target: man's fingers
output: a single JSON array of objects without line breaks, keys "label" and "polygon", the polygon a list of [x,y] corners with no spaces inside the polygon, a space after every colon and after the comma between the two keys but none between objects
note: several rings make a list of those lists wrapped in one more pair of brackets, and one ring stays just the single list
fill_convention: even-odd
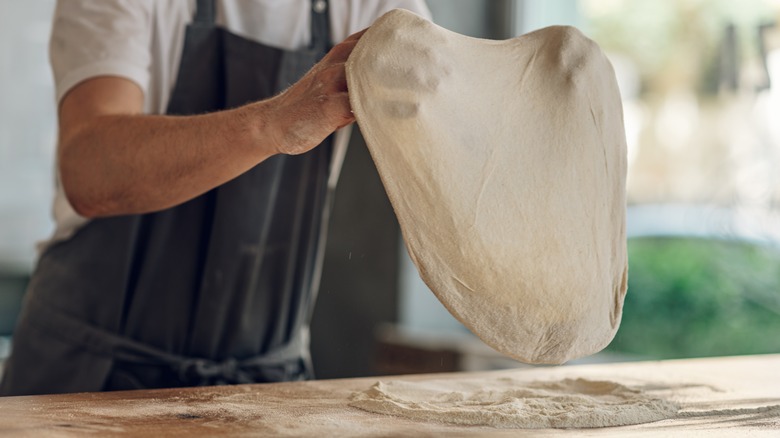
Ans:
[{"label": "man's fingers", "polygon": [[355,121],[355,117],[351,110],[348,93],[345,92],[334,95],[329,100],[329,104],[333,105],[338,107],[337,111],[342,115],[342,118],[336,129],[339,129]]},{"label": "man's fingers", "polygon": [[347,59],[362,35],[363,35],[368,28],[351,35],[343,41],[332,48],[326,57],[335,62],[341,62]]},{"label": "man's fingers", "polygon": [[331,64],[323,68],[320,74],[323,82],[326,84],[326,88],[333,90],[336,92],[346,92],[347,90],[345,66],[344,62]]},{"label": "man's fingers", "polygon": [[349,36],[343,41],[347,42],[345,41],[355,40],[355,41],[359,40],[362,36],[369,28],[364,28],[363,30],[356,32]]},{"label": "man's fingers", "polygon": [[[356,121],[351,109],[347,89],[345,65],[347,59],[365,30],[363,30],[352,35],[336,46],[300,80],[277,97],[285,112],[287,121],[283,123],[283,139],[278,142],[280,153],[297,154],[307,151],[318,144],[321,139],[334,131]],[[307,126],[304,131],[300,126]]]},{"label": "man's fingers", "polygon": [[328,61],[333,62],[342,62],[346,61],[349,56],[354,48],[358,41],[354,40],[352,41],[345,41],[336,46],[333,47],[326,57]]}]

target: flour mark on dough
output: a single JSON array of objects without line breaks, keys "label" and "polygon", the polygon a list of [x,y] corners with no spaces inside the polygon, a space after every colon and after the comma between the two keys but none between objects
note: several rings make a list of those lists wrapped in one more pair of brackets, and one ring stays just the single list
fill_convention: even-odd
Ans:
[{"label": "flour mark on dough", "polygon": [[397,119],[406,119],[415,117],[419,110],[419,103],[411,101],[385,101],[382,106],[385,113],[390,117]]}]

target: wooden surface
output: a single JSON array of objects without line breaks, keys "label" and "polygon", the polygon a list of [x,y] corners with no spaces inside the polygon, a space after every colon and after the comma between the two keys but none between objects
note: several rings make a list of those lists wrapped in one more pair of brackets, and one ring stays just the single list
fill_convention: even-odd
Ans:
[{"label": "wooden surface", "polygon": [[[239,386],[0,398],[0,436],[60,437],[83,436],[319,436],[548,436],[555,435],[598,436],[728,436],[780,436],[780,355],[720,358],[539,368],[481,373],[461,373],[398,377],[370,378]],[[525,382],[570,378],[610,380],[625,384],[667,390],[668,398],[682,406],[677,418],[640,425],[595,429],[567,430],[506,430],[481,427],[463,427],[371,414],[348,406],[350,394],[366,389],[378,380],[397,380],[494,378],[508,376]]]}]

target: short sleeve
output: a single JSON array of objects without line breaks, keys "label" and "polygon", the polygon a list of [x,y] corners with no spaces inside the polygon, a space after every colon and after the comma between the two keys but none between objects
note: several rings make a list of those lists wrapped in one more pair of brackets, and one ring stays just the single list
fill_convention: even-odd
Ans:
[{"label": "short sleeve", "polygon": [[84,80],[98,76],[117,76],[126,78],[137,83],[146,95],[150,79],[152,20],[153,0],[58,0],[54,15],[49,49],[49,53],[55,85],[57,103],[73,87]]}]

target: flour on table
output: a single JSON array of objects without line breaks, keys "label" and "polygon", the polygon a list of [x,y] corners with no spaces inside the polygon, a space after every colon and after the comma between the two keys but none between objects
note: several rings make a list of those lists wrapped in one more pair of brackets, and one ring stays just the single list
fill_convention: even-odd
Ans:
[{"label": "flour on table", "polygon": [[612,66],[596,44],[571,27],[551,27],[505,41],[480,40],[453,33],[406,11],[394,10],[381,17],[363,36],[349,58],[346,69],[352,108],[400,223],[406,246],[421,276],[445,307],[488,345],[519,360],[532,363],[558,363],[597,352],[611,341],[620,323],[627,276],[625,221],[626,150],[620,97]]},{"label": "flour on table", "polygon": [[567,379],[559,381],[526,383],[509,378],[496,379],[407,381],[378,382],[369,389],[353,395],[351,406],[371,412],[398,416],[414,419],[472,426],[490,426],[498,428],[589,428],[637,424],[658,421],[676,416],[679,406],[669,401],[652,397],[641,391],[615,382],[580,379]]}]

